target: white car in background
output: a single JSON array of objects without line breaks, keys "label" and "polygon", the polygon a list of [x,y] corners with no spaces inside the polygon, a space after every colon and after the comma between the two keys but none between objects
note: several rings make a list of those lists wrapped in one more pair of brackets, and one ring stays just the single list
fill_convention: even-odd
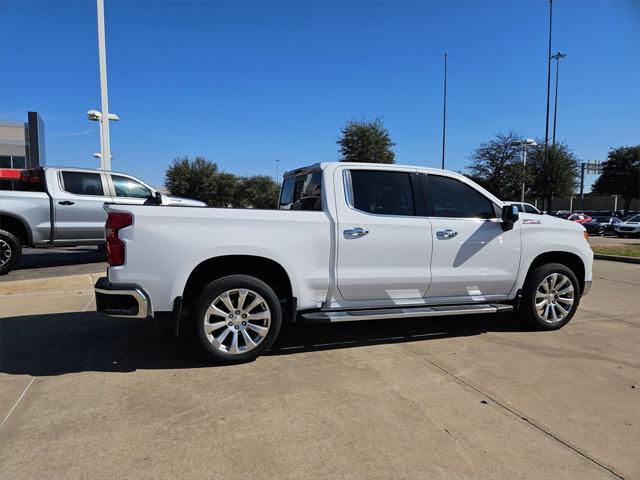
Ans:
[{"label": "white car in background", "polygon": [[631,236],[640,236],[640,215],[636,215],[623,222],[618,223],[615,227],[615,232],[618,237]]}]

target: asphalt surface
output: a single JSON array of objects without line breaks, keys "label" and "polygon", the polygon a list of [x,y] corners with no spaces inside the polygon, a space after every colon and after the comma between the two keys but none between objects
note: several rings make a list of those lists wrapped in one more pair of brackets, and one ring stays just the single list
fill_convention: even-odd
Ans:
[{"label": "asphalt surface", "polygon": [[107,267],[105,250],[94,246],[81,247],[39,248],[25,248],[18,268],[5,275],[0,276],[0,282],[63,276],[100,272],[105,272]]},{"label": "asphalt surface", "polygon": [[170,335],[170,325],[152,320],[114,319],[94,313],[89,280],[42,292],[18,291],[0,296],[0,430],[0,477],[5,479],[145,478],[334,479],[483,479],[593,479],[640,478],[640,298],[640,265],[595,261],[593,289],[570,324],[558,332],[527,332],[514,314],[369,322],[338,325],[295,326],[284,331],[271,353],[250,364],[212,368]]}]

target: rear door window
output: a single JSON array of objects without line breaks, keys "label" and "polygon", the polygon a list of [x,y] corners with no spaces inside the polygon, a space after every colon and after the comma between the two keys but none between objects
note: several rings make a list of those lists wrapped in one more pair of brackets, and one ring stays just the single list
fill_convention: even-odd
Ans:
[{"label": "rear door window", "polygon": [[88,172],[62,171],[63,186],[62,184],[63,190],[69,193],[88,196],[104,196],[104,192],[100,174]]},{"label": "rear door window", "polygon": [[351,186],[351,205],[356,209],[367,213],[379,215],[388,215],[415,216],[414,197],[410,172],[400,172],[369,170],[350,170]]}]

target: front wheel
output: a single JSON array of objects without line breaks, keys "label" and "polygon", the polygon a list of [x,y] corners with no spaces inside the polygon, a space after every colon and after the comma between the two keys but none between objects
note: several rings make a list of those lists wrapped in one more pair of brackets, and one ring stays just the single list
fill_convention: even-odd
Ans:
[{"label": "front wheel", "polygon": [[531,327],[538,330],[557,330],[567,324],[576,312],[581,296],[579,283],[573,271],[564,265],[555,263],[550,263],[535,268],[529,275],[523,289],[523,295],[520,307],[520,312],[524,321]]},{"label": "front wheel", "polygon": [[598,232],[597,232],[600,237],[601,235],[601,237],[605,235],[605,228],[601,226],[600,228],[599,226]]},{"label": "front wheel", "polygon": [[231,275],[212,282],[204,289],[198,300],[192,322],[195,331],[196,341],[207,356],[216,363],[231,364],[252,361],[269,349],[277,337],[281,326],[282,316],[280,303],[274,291],[265,283],[257,278],[245,275]]},{"label": "front wheel", "polygon": [[0,230],[0,276],[9,273],[18,263],[22,253],[20,240],[16,236],[9,232],[4,230]]}]

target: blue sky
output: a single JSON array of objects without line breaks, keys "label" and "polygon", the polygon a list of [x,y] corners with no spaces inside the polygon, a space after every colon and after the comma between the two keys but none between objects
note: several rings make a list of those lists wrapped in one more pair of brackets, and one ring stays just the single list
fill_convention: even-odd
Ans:
[{"label": "blue sky", "polygon": [[[513,130],[529,137],[544,137],[548,3],[544,0],[378,1],[143,1],[105,0],[110,109],[122,119],[111,127],[113,168],[140,176],[155,185],[162,185],[166,168],[174,157],[202,155],[217,162],[223,170],[241,174],[275,174],[275,159],[280,159],[280,170],[337,158],[336,138],[347,119],[382,117],[396,143],[397,162],[439,167],[441,143],[442,53],[449,52],[447,169],[463,169],[472,150],[495,133]],[[100,107],[95,0],[0,0],[0,120],[26,120],[26,110],[38,110],[45,121],[47,164],[98,167],[92,153],[100,150],[97,125],[86,120],[85,111]],[[558,138],[567,142],[581,159],[603,159],[610,147],[640,143],[640,2],[636,0],[555,0],[554,5],[554,50],[568,53],[561,66]]]}]

